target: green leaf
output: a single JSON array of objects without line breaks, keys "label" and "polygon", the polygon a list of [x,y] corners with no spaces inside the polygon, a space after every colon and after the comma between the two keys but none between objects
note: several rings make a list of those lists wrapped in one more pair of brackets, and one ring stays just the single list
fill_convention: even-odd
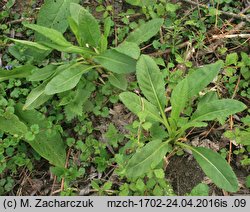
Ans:
[{"label": "green leaf", "polygon": [[139,178],[136,182],[135,186],[137,190],[142,191],[146,190],[145,189],[145,185],[142,179]]},{"label": "green leaf", "polygon": [[210,102],[218,100],[218,96],[216,92],[211,91],[211,92],[206,93],[205,95],[200,98],[198,104],[200,107],[205,104]]},{"label": "green leaf", "polygon": [[189,89],[188,84],[188,79],[186,78],[179,83],[177,85],[174,89],[171,95],[171,100],[170,98],[172,109],[171,114],[171,118],[175,120],[176,122],[178,119],[178,118],[185,107],[188,100],[189,95],[188,93]]},{"label": "green leaf", "polygon": [[135,178],[140,176],[144,174],[151,169],[155,168],[158,165],[165,155],[170,149],[169,145],[167,142],[163,142],[160,140],[154,140],[156,141],[152,141],[147,144],[132,156],[132,157],[129,161],[126,167],[126,173],[127,177],[131,178]]},{"label": "green leaf", "polygon": [[100,64],[105,68],[108,70],[118,74],[126,73],[130,73],[135,71],[136,67],[136,60],[132,58],[113,49],[112,50],[108,50],[95,57],[95,61]]},{"label": "green leaf", "polygon": [[51,51],[52,50],[43,50],[30,46],[19,43],[16,43],[16,44],[9,47],[8,50],[11,55],[15,57],[18,61],[22,62],[26,62],[29,61],[29,63],[36,64],[41,64]]},{"label": "green leaf", "polygon": [[61,46],[68,47],[73,45],[64,38],[62,33],[54,29],[49,28],[47,27],[41,26],[34,24],[24,24],[24,26],[33,30],[43,35],[47,38],[48,38],[53,42]]},{"label": "green leaf", "polygon": [[93,51],[88,48],[84,47],[80,47],[72,45],[65,47],[67,46],[62,46],[58,44],[46,42],[41,42],[43,45],[55,50],[68,53],[72,53],[85,54],[89,55],[96,54]]},{"label": "green leaf", "polygon": [[138,44],[136,45],[140,45],[142,43],[147,41],[155,35],[156,35],[162,25],[164,21],[163,19],[157,18],[152,20],[151,20],[143,24],[136,29],[132,32],[130,33],[126,39],[127,42],[132,42]]},{"label": "green leaf", "polygon": [[174,89],[171,95],[171,102],[172,108],[171,117],[175,120],[177,120],[180,114],[187,105],[186,105],[189,100],[194,96],[196,95],[203,89],[216,77],[223,65],[224,64],[220,61],[216,62],[217,63],[207,65],[200,68],[199,68],[192,73],[188,75],[181,81],[180,81]]},{"label": "green leaf", "polygon": [[199,183],[198,185],[193,188],[189,195],[192,196],[209,196],[209,186],[203,183]]},{"label": "green leaf", "polygon": [[7,114],[9,115],[0,116],[0,130],[4,132],[10,133],[12,135],[24,136],[28,131],[28,129],[26,125],[22,122],[19,119],[15,114]]},{"label": "green leaf", "polygon": [[194,157],[201,167],[202,169],[209,178],[220,188],[225,190],[229,192],[236,192],[238,189],[238,183],[237,178],[232,170],[232,169],[228,164],[225,159],[221,157],[221,155],[209,149],[201,147],[197,147],[191,149],[193,153]]},{"label": "green leaf", "polygon": [[84,8],[78,4],[76,4],[72,3],[71,5],[70,3],[70,8],[71,16],[75,24],[73,24],[71,20],[71,27],[72,25],[76,25],[72,28],[74,29],[73,31],[77,38],[78,42],[81,46],[85,46],[87,44],[93,47],[97,47],[100,41],[101,37],[101,33],[99,25],[97,21],[92,15],[91,13]]},{"label": "green leaf", "polygon": [[[80,1],[78,0],[56,0],[52,1],[50,0],[46,0],[40,9],[40,10],[38,14],[37,23],[38,25],[45,26],[49,28],[52,28],[62,33],[64,33],[66,30],[68,26],[67,18],[70,14],[69,8],[71,2],[77,3]],[[35,40],[38,41],[45,41],[43,36],[39,35],[41,34],[36,34],[35,36]]]},{"label": "green leaf", "polygon": [[102,34],[99,46],[100,51],[99,49],[100,53],[105,52],[108,48],[108,42],[107,38],[103,35]]},{"label": "green leaf", "polygon": [[79,28],[77,23],[72,17],[68,17],[68,21],[71,31],[73,32],[76,37],[78,44],[81,45],[79,34],[78,30]]},{"label": "green leaf", "polygon": [[45,82],[43,83],[37,87],[33,89],[32,90],[27,97],[25,104],[23,107],[24,110],[30,110],[36,108],[44,103],[49,100],[51,96],[45,94],[45,88],[48,82]]},{"label": "green leaf", "polygon": [[104,23],[104,27],[103,31],[105,31],[103,33],[104,37],[108,38],[111,30],[112,24],[113,26],[113,22],[111,18],[112,17],[107,17],[106,19],[105,17]]},{"label": "green leaf", "polygon": [[50,64],[51,65],[48,65],[40,69],[38,68],[33,69],[31,74],[28,78],[29,81],[42,81],[48,79],[55,71],[58,66]]},{"label": "green leaf", "polygon": [[0,69],[0,82],[6,80],[17,78],[25,78],[30,75],[31,72],[35,67],[31,65],[26,65],[22,66],[15,68],[12,70],[4,70]]},{"label": "green leaf", "polygon": [[229,53],[226,57],[225,65],[229,66],[230,65],[236,65],[238,61],[238,56],[236,52],[230,54]]},{"label": "green leaf", "polygon": [[165,175],[165,173],[163,169],[156,169],[155,168],[154,173],[156,177],[156,178],[163,179],[164,179]]},{"label": "green leaf", "polygon": [[118,46],[119,47],[114,48],[115,50],[132,58],[137,60],[139,58],[140,54],[140,50],[139,46],[135,43],[128,42],[124,41],[123,43]]},{"label": "green leaf", "polygon": [[109,190],[110,190],[112,186],[112,182],[108,181],[109,182],[104,183],[103,188],[104,191]]},{"label": "green leaf", "polygon": [[144,55],[142,55],[139,60],[136,67],[136,73],[139,86],[143,93],[146,98],[153,104],[158,107],[160,111],[164,111],[165,106],[166,104],[165,89],[165,85],[164,81],[163,76],[154,60],[148,56]]},{"label": "green leaf", "polygon": [[10,40],[14,41],[14,42],[22,44],[30,47],[34,47],[40,50],[48,51],[51,49],[43,45],[36,42],[34,42],[23,40],[14,39],[8,38]]},{"label": "green leaf", "polygon": [[184,126],[180,126],[181,128],[182,133],[185,133],[183,132],[189,128],[194,127],[206,127],[207,125],[207,123],[203,122],[189,121],[191,122],[187,122],[189,123],[182,125]]},{"label": "green leaf", "polygon": [[101,36],[100,28],[97,21],[86,9],[82,8],[80,11],[78,19],[79,29],[79,36],[82,41],[82,47],[84,42],[84,44],[88,44],[93,47],[97,47],[99,43]]},{"label": "green leaf", "polygon": [[92,70],[93,66],[84,65],[77,63],[67,68],[63,71],[61,72],[57,75],[49,82],[45,88],[45,94],[47,95],[51,95],[69,90],[73,88],[77,85],[81,78],[82,74],[88,72],[91,68]]},{"label": "green leaf", "polygon": [[208,121],[213,120],[219,117],[228,117],[228,116],[242,111],[246,109],[247,107],[243,103],[236,100],[230,99],[223,99],[221,100],[217,100],[210,102],[205,103],[200,106],[198,104],[198,107],[196,111],[194,113],[191,118],[191,121],[196,121],[194,122],[200,121]]},{"label": "green leaf", "polygon": [[127,89],[128,83],[127,78],[126,80],[126,75],[124,74],[119,74],[113,73],[111,74],[110,74],[108,78],[110,83],[114,86],[124,91]]},{"label": "green leaf", "polygon": [[126,0],[126,2],[132,5],[137,6],[142,6],[140,7],[145,6],[154,6],[152,5],[156,4],[157,1],[155,0]]},{"label": "green leaf", "polygon": [[248,175],[246,179],[246,183],[245,183],[247,188],[250,188],[250,175]]},{"label": "green leaf", "polygon": [[143,111],[146,115],[146,120],[153,121],[153,122],[157,121],[163,123],[163,121],[159,114],[159,112],[157,108],[145,99],[141,97],[140,97],[135,94],[131,92],[124,92],[120,94],[119,97],[126,107],[135,114],[137,115],[141,112]]},{"label": "green leaf", "polygon": [[28,125],[29,127],[35,124],[37,124],[38,125],[40,130],[39,133],[35,135],[35,139],[31,141],[27,141],[37,153],[47,160],[52,164],[56,166],[63,167],[64,167],[65,162],[66,160],[66,156],[65,145],[59,133],[55,128],[47,129],[48,124],[49,126],[49,121],[43,118],[43,115],[35,110],[31,110],[27,111],[22,110],[23,106],[24,105],[18,104],[15,107],[15,112],[19,119]]},{"label": "green leaf", "polygon": [[223,66],[223,62],[221,61],[217,61],[216,63],[210,64],[199,68],[192,73],[187,76],[189,90],[188,91],[189,95],[189,99],[190,99],[196,95],[208,85],[218,74],[220,70]]}]

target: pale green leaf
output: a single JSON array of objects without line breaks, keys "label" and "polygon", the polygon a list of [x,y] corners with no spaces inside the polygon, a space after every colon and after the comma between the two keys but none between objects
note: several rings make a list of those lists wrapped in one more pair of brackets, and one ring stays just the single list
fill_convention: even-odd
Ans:
[{"label": "pale green leaf", "polygon": [[44,67],[39,69],[40,68],[34,68],[36,69],[32,70],[31,74],[28,78],[29,81],[42,81],[48,79],[55,71],[58,66],[50,64]]},{"label": "pale green leaf", "polygon": [[11,40],[17,43],[19,43],[30,47],[34,47],[40,50],[48,51],[51,49],[43,45],[36,42],[34,42],[23,40],[13,39],[9,38],[9,40]]},{"label": "pale green leaf", "polygon": [[120,74],[125,73],[130,73],[135,71],[136,67],[136,60],[132,58],[113,49],[112,50],[108,50],[95,57],[95,61],[100,64],[105,68],[110,71]]},{"label": "pale green leaf", "polygon": [[236,100],[230,99],[220,99],[222,100],[217,100],[210,102],[205,103],[200,106],[198,104],[198,107],[196,111],[194,113],[191,118],[191,121],[199,122],[200,121],[208,121],[213,120],[219,117],[228,117],[228,116],[242,111],[246,109],[247,107],[243,103]]},{"label": "pale green leaf", "polygon": [[238,189],[238,183],[237,178],[234,173],[232,169],[221,155],[209,149],[201,147],[196,147],[191,149],[193,153],[194,157],[206,175],[220,188],[225,190],[229,192],[236,192]]},{"label": "pale green leaf", "polygon": [[18,104],[15,107],[15,112],[19,119],[25,123],[29,126],[36,124],[38,124],[39,128],[39,133],[35,135],[35,139],[31,141],[27,141],[37,153],[47,160],[52,164],[56,166],[63,167],[64,167],[66,159],[66,156],[65,145],[58,131],[52,127],[51,129],[48,129],[49,121],[43,118],[43,115],[35,110],[22,110],[23,106],[24,105]]},{"label": "pale green leaf", "polygon": [[216,92],[211,91],[211,92],[206,93],[205,95],[200,98],[199,99],[198,105],[201,106],[204,104],[214,101],[218,100],[218,96]]},{"label": "pale green leaf", "polygon": [[127,78],[126,80],[126,75],[124,74],[119,74],[114,73],[110,74],[108,78],[110,83],[114,86],[120,89],[125,91],[127,89],[128,83]]},{"label": "pale green leaf", "polygon": [[167,142],[163,142],[160,140],[154,140],[156,141],[151,141],[148,143],[132,156],[132,157],[129,161],[126,167],[126,173],[127,177],[131,178],[135,178],[140,176],[144,174],[151,169],[155,168],[160,162],[166,154],[166,153],[170,151],[170,147],[168,143]]},{"label": "pale green leaf", "polygon": [[146,115],[146,120],[153,121],[163,122],[162,118],[160,117],[158,109],[144,98],[140,97],[135,94],[131,92],[124,92],[119,95],[119,96],[121,100],[130,111],[137,115],[141,112],[143,111]]},{"label": "pale green leaf", "polygon": [[51,96],[45,94],[45,88],[48,82],[45,82],[43,83],[37,87],[33,89],[32,90],[27,97],[25,104],[23,107],[24,110],[30,110],[36,108],[44,103],[49,100]]},{"label": "pale green leaf", "polygon": [[79,14],[78,20],[79,26],[79,36],[83,43],[88,44],[93,47],[97,47],[99,43],[101,36],[101,34],[99,26],[97,20],[85,9],[83,7]]},{"label": "pale green leaf", "polygon": [[[64,167],[65,165],[66,158],[65,145],[62,138],[61,137],[59,132],[57,131],[47,132],[50,130],[46,130],[48,131],[38,133],[33,141],[27,141],[36,152],[44,158],[48,160],[51,164],[56,165],[54,166]],[[49,135],[45,135],[46,132]]]},{"label": "pale green leaf", "polygon": [[9,115],[0,116],[0,130],[4,132],[6,132],[12,135],[24,136],[28,131],[28,129],[26,125],[22,122],[19,119],[15,114],[7,114]]},{"label": "pale green leaf", "polygon": [[126,0],[126,2],[132,5],[137,6],[142,6],[140,7],[145,6],[154,6],[152,5],[156,4],[157,1],[155,0]]},{"label": "pale green leaf", "polygon": [[229,66],[230,65],[236,65],[238,61],[238,55],[235,51],[234,53],[228,54],[226,57],[225,65]]},{"label": "pale green leaf", "polygon": [[44,26],[40,26],[35,24],[24,24],[24,26],[33,30],[41,34],[52,41],[54,43],[64,47],[69,47],[73,45],[64,38],[62,33],[54,29],[45,27]]},{"label": "pale green leaf", "polygon": [[95,52],[94,52],[88,48],[84,47],[80,47],[72,45],[65,47],[67,46],[62,46],[58,44],[45,42],[41,42],[43,45],[56,50],[59,51],[69,53],[88,54],[87,55],[95,54]]},{"label": "pale green leaf", "polygon": [[192,73],[187,75],[182,81],[180,81],[174,89],[171,95],[171,105],[172,107],[171,118],[176,121],[180,114],[187,105],[186,105],[189,100],[196,95],[203,89],[216,77],[223,65],[224,64],[220,61],[216,62],[217,63],[206,65],[204,66],[199,68]]},{"label": "pale green leaf", "polygon": [[78,44],[81,45],[79,34],[78,30],[79,28],[77,23],[72,17],[68,17],[68,21],[71,31],[73,32],[76,37]]},{"label": "pale green leaf", "polygon": [[165,86],[163,76],[154,60],[150,57],[145,55],[142,55],[139,60],[136,67],[136,73],[139,86],[142,91],[144,95],[150,102],[156,106],[157,106],[160,111],[164,111],[165,105],[166,105]]},{"label": "pale green leaf", "polygon": [[187,76],[189,92],[189,99],[196,95],[201,91],[216,77],[223,66],[223,62],[221,61],[217,61],[216,63],[205,65],[199,68]]},{"label": "pale green leaf", "polygon": [[115,48],[114,49],[119,52],[137,60],[139,58],[140,54],[140,49],[138,45],[136,43],[128,42],[124,41],[126,42],[124,42],[117,47]]},{"label": "pale green leaf", "polygon": [[209,186],[203,183],[199,183],[198,185],[193,188],[189,195],[192,196],[209,196]]},{"label": "pale green leaf", "polygon": [[79,24],[79,17],[82,9],[85,9],[80,5],[75,3],[71,3],[70,6],[70,13],[71,17],[78,26]]},{"label": "pale green leaf", "polygon": [[197,121],[191,121],[187,123],[182,126],[180,126],[181,128],[181,130],[184,134],[184,131],[192,127],[206,127],[207,125],[207,123],[203,122],[199,121],[201,122]]},{"label": "pale green leaf", "polygon": [[97,47],[101,38],[101,34],[99,25],[97,21],[91,13],[87,10],[78,4],[70,3],[70,8],[71,16],[77,26],[77,31],[75,28],[74,33],[78,39],[78,43],[82,46],[84,46],[88,44],[93,47]]},{"label": "pale green leaf", "polygon": [[15,68],[12,70],[4,70],[0,69],[0,82],[6,80],[17,78],[25,78],[29,76],[31,72],[35,67],[31,65],[26,65],[22,66]]},{"label": "pale green leaf", "polygon": [[177,121],[180,114],[185,107],[188,100],[189,95],[188,92],[189,92],[188,88],[188,79],[186,78],[179,83],[177,85],[174,89],[171,95],[171,99],[170,100],[172,108],[171,114],[171,118],[176,121]]},{"label": "pale green leaf", "polygon": [[[62,33],[64,33],[66,30],[68,26],[67,18],[70,14],[69,7],[70,7],[70,3],[79,3],[79,0],[45,0],[39,11],[37,19],[37,24],[39,25],[49,27],[47,28],[52,28]],[[46,41],[42,35],[37,33],[35,35],[35,40],[38,41]]]},{"label": "pale green leaf", "polygon": [[155,35],[157,34],[164,21],[164,19],[163,19],[158,18],[151,20],[143,24],[136,29],[132,32],[130,33],[126,39],[127,42],[132,42],[138,44],[136,45],[140,45],[142,43],[147,41]]},{"label": "pale green leaf", "polygon": [[69,90],[73,88],[77,85],[81,78],[82,74],[88,72],[91,68],[92,70],[92,66],[84,65],[77,63],[67,68],[54,77],[47,85],[45,88],[45,93],[46,95],[50,95],[63,92]]}]

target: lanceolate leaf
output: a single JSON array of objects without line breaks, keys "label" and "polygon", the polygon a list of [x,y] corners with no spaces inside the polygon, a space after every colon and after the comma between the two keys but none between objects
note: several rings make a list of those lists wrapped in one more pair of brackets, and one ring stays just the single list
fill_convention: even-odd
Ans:
[{"label": "lanceolate leaf", "polygon": [[136,67],[136,60],[132,58],[113,49],[114,50],[108,50],[95,57],[95,61],[100,64],[105,68],[110,71],[120,74],[125,73],[130,73],[135,71]]},{"label": "lanceolate leaf", "polygon": [[27,97],[25,104],[23,107],[24,111],[26,109],[28,110],[36,108],[44,103],[48,100],[49,100],[51,96],[45,94],[45,88],[48,82],[44,82],[44,83],[33,89],[32,90]]},{"label": "lanceolate leaf", "polygon": [[79,28],[77,23],[72,17],[68,17],[68,22],[71,30],[74,34],[76,38],[79,45],[81,45],[81,41],[79,35],[79,31],[78,33]]},{"label": "lanceolate leaf", "polygon": [[217,61],[216,63],[210,64],[199,68],[192,73],[187,76],[188,84],[188,88],[189,88],[188,92],[189,94],[189,98],[191,98],[196,95],[202,90],[216,77],[223,66],[223,62],[221,61]]},{"label": "lanceolate leaf", "polygon": [[49,130],[45,130],[44,132],[40,132],[40,133],[36,135],[35,140],[31,141],[28,141],[28,142],[36,152],[40,154],[42,157],[46,159],[52,164],[59,167],[64,167],[66,159],[65,145],[58,131],[55,131],[49,132]]},{"label": "lanceolate leaf", "polygon": [[167,142],[163,142],[160,140],[154,140],[156,141],[152,141],[147,144],[132,156],[132,157],[129,161],[126,167],[126,173],[127,177],[131,178],[135,178],[140,176],[142,175],[151,169],[155,168],[160,162],[162,160],[166,153],[170,151],[170,147],[168,143]]},{"label": "lanceolate leaf", "polygon": [[35,67],[31,65],[26,65],[16,68],[12,69],[14,70],[4,70],[0,69],[0,82],[6,80],[17,78],[25,78],[30,75],[31,72]]},{"label": "lanceolate leaf", "polygon": [[230,99],[220,99],[222,100],[217,100],[210,102],[205,103],[200,106],[198,104],[198,107],[191,118],[191,121],[206,121],[213,120],[219,117],[228,117],[228,116],[242,111],[246,109],[248,107],[242,103],[236,100]]},{"label": "lanceolate leaf", "polygon": [[[67,18],[70,14],[69,7],[71,2],[77,3],[80,1],[78,0],[55,0],[53,1],[49,0],[45,0],[45,1],[40,10],[38,15],[37,22],[38,25],[45,26],[49,28],[52,28],[62,33],[64,33],[66,30],[68,26]],[[41,34],[36,34],[36,41],[45,41],[43,36],[39,35]]]},{"label": "lanceolate leaf", "polygon": [[154,61],[153,59],[148,56],[144,55],[142,55],[139,60],[136,67],[136,73],[139,86],[146,98],[153,104],[158,107],[160,111],[163,111],[165,107],[166,103],[165,90],[165,85],[163,77],[157,65]]},{"label": "lanceolate leaf", "polygon": [[93,47],[97,47],[99,43],[101,36],[101,34],[99,26],[97,21],[86,9],[82,8],[82,10],[81,10],[78,18],[79,28],[79,36],[83,43],[88,44]]},{"label": "lanceolate leaf", "polygon": [[180,114],[185,107],[188,100],[189,95],[188,92],[189,92],[188,88],[188,81],[186,77],[184,80],[183,80],[179,83],[177,85],[174,89],[171,95],[171,100],[170,98],[172,109],[171,114],[171,118],[177,121],[178,118]]},{"label": "lanceolate leaf", "polygon": [[46,42],[41,42],[41,44],[48,47],[52,49],[54,49],[58,51],[69,53],[87,54],[89,55],[94,54],[96,53],[88,48],[84,47],[80,47],[72,45],[68,46],[62,46],[58,44]]},{"label": "lanceolate leaf", "polygon": [[126,2],[132,5],[137,6],[141,6],[139,7],[146,6],[153,6],[156,2],[156,0],[126,0]]},{"label": "lanceolate leaf", "polygon": [[99,25],[97,21],[92,15],[89,11],[77,4],[71,3],[70,8],[71,16],[78,28],[76,31],[76,28],[74,34],[78,37],[78,41],[81,46],[86,46],[84,45],[88,44],[93,47],[97,47],[101,38],[101,33]]},{"label": "lanceolate leaf", "polygon": [[176,120],[185,107],[187,103],[190,99],[196,95],[203,89],[216,77],[223,65],[224,64],[220,61],[217,62],[213,64],[206,65],[196,70],[192,73],[188,75],[180,82],[177,85],[174,89],[171,96],[171,102],[172,108],[171,117]]},{"label": "lanceolate leaf", "polygon": [[0,130],[4,132],[10,133],[12,135],[24,136],[25,134],[28,130],[27,126],[22,122],[21,122],[15,114],[7,114],[9,115],[0,116]]},{"label": "lanceolate leaf", "polygon": [[11,40],[17,43],[19,43],[30,47],[34,47],[40,50],[48,51],[51,49],[43,45],[36,42],[34,42],[23,40],[14,39],[8,38]]},{"label": "lanceolate leaf", "polygon": [[72,45],[70,42],[69,42],[64,38],[62,33],[54,29],[49,28],[42,26],[41,26],[34,24],[25,24],[24,26],[33,30],[34,30],[39,33],[50,39],[50,40],[56,44],[60,45],[61,46],[68,47]]},{"label": "lanceolate leaf", "polygon": [[82,75],[82,74],[87,72],[93,68],[93,66],[78,64],[79,63],[75,64],[66,69],[57,75],[49,82],[45,88],[45,93],[46,95],[50,95],[63,92],[71,89],[75,87],[78,83],[79,82]]},{"label": "lanceolate leaf", "polygon": [[51,129],[48,129],[49,121],[43,118],[42,114],[34,110],[24,111],[22,109],[23,105],[19,104],[15,106],[15,112],[19,119],[23,122],[28,126],[30,126],[34,124],[38,124],[39,126],[39,133],[35,135],[35,139],[32,141],[27,141],[38,153],[39,154],[46,159],[52,164],[60,167],[64,167],[66,156],[65,146],[60,134],[57,130],[52,127]]},{"label": "lanceolate leaf", "polygon": [[182,126],[181,127],[181,136],[183,132],[184,134],[185,130],[189,129],[187,128],[196,127],[206,127],[207,125],[207,123],[199,121],[191,121],[186,124]]},{"label": "lanceolate leaf", "polygon": [[136,45],[140,45],[142,43],[147,41],[155,35],[156,35],[162,25],[164,20],[159,18],[158,18],[151,20],[143,24],[134,31],[130,33],[126,39],[127,42],[132,42],[138,44]]},{"label": "lanceolate leaf", "polygon": [[120,74],[112,73],[108,78],[110,83],[114,86],[120,89],[125,91],[127,88],[128,82],[126,78],[126,75],[124,74]]},{"label": "lanceolate leaf", "polygon": [[192,150],[194,157],[201,167],[202,169],[205,173],[218,187],[223,189],[229,192],[236,192],[238,189],[238,183],[237,178],[231,168],[225,160],[224,158],[223,158],[217,153],[209,149],[201,147],[195,147],[197,148],[192,148]]},{"label": "lanceolate leaf", "polygon": [[129,42],[124,41],[126,42],[124,42],[114,49],[117,51],[124,54],[128,55],[128,56],[133,58],[137,60],[139,58],[140,54],[140,50],[139,46],[135,43]]},{"label": "lanceolate leaf", "polygon": [[28,78],[29,81],[42,81],[50,77],[55,71],[58,66],[50,64],[51,65],[48,65],[44,67],[39,69],[40,68],[35,68],[32,72],[30,76]]},{"label": "lanceolate leaf", "polygon": [[119,96],[121,100],[126,106],[127,108],[135,114],[137,115],[141,112],[144,111],[146,115],[146,119],[150,121],[154,121],[163,122],[163,121],[159,114],[159,110],[153,105],[145,99],[141,97],[140,97],[135,94],[131,92],[124,92],[119,95]]}]

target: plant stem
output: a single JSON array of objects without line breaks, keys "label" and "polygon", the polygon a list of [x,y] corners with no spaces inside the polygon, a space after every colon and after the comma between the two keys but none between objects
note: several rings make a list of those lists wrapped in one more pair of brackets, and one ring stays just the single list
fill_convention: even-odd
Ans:
[{"label": "plant stem", "polygon": [[183,147],[192,151],[194,149],[192,147],[188,145],[183,143],[184,142],[179,142],[177,141],[174,143],[182,147]]},{"label": "plant stem", "polygon": [[168,133],[171,138],[172,134],[172,131],[167,118],[163,110],[162,109],[161,107],[160,109],[161,115],[163,119],[164,123],[163,121],[165,127],[167,128]]}]

